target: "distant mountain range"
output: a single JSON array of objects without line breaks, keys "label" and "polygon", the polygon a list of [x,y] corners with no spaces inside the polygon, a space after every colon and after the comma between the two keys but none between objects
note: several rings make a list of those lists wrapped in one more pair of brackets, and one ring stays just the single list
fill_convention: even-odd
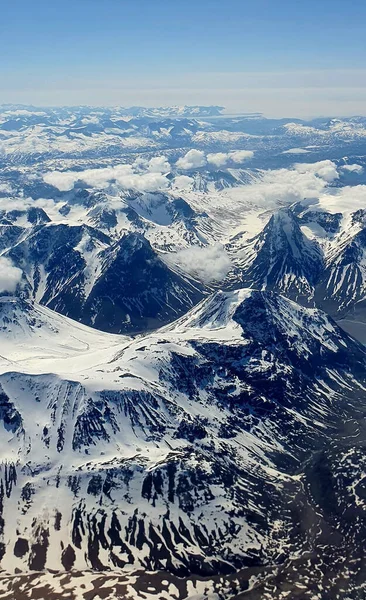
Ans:
[{"label": "distant mountain range", "polygon": [[[144,116],[151,117],[158,116],[163,117],[168,116],[181,118],[189,116],[204,117],[220,116],[225,108],[221,106],[177,106],[168,107],[148,107],[134,106],[126,108],[122,107],[118,107],[109,109],[105,107],[82,107],[78,106],[70,108],[78,111],[82,110],[86,113],[91,112],[102,112],[106,114],[113,114],[117,112],[120,115],[131,117],[140,117]],[[33,106],[4,104],[0,106],[0,110],[17,115],[15,116],[30,114],[40,115],[67,111],[67,108],[60,109],[56,108],[38,108]]]},{"label": "distant mountain range", "polygon": [[[269,166],[280,161],[285,165],[296,155],[312,153],[319,157],[325,154],[327,158],[345,156],[342,146],[347,145],[348,153],[362,154],[366,136],[366,117],[356,117],[337,119],[324,118],[305,121],[298,119],[267,119],[260,115],[224,116],[222,107],[185,106],[181,107],[146,108],[134,107],[127,109],[118,107],[114,108],[83,107],[43,108],[2,105],[0,109],[0,165],[40,164],[48,159],[109,160],[134,152],[151,152],[171,149],[176,151],[180,148],[200,148],[209,151],[219,152],[231,148],[255,150],[266,157]],[[278,152],[285,152],[276,158]]]}]

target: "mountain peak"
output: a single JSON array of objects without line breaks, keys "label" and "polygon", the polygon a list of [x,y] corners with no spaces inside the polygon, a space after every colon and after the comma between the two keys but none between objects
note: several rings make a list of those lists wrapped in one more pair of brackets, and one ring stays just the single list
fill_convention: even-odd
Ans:
[{"label": "mountain peak", "polygon": [[298,301],[308,301],[312,298],[314,286],[322,269],[323,259],[317,242],[308,239],[302,232],[298,221],[291,209],[283,208],[273,214],[268,223],[260,233],[249,241],[245,248],[246,257],[244,261],[240,275],[242,284],[248,284],[254,288],[274,290]]}]

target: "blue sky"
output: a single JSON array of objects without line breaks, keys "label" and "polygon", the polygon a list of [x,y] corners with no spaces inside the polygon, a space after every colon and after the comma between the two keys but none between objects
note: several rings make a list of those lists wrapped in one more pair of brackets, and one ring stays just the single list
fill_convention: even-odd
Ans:
[{"label": "blue sky", "polygon": [[343,114],[360,113],[366,99],[366,50],[365,35],[366,1],[354,0],[348,3],[338,0],[301,1],[275,0],[248,1],[244,0],[133,0],[3,0],[0,25],[1,55],[0,103],[17,102],[40,104],[143,104],[147,105],[185,103],[224,104],[233,112],[258,110],[278,117],[282,112],[296,116],[322,114]]}]

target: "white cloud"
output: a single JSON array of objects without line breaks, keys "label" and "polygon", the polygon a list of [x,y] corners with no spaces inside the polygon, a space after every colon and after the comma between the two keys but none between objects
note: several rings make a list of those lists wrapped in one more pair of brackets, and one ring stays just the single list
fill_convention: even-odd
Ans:
[{"label": "white cloud", "polygon": [[236,163],[241,163],[252,158],[254,156],[254,152],[253,151],[243,150],[237,150],[239,151],[234,151],[229,153],[230,158]]},{"label": "white cloud", "polygon": [[292,148],[282,152],[282,154],[305,154],[310,153],[310,150],[309,150],[302,148]]},{"label": "white cloud", "polygon": [[62,203],[58,204],[51,199],[37,198],[39,199],[35,200],[30,197],[25,198],[21,197],[16,198],[12,197],[0,198],[0,210],[9,211],[15,210],[20,211],[25,211],[31,207],[35,207],[42,208],[48,215],[52,219],[55,213],[58,214],[58,210]]},{"label": "white cloud", "polygon": [[68,191],[72,189],[76,180],[75,177],[75,173],[71,172],[66,172],[55,171],[47,173],[43,176],[44,181],[49,184],[55,187],[60,191]]},{"label": "white cloud", "polygon": [[335,187],[328,191],[331,193],[320,194],[318,203],[321,209],[331,212],[341,212],[346,215],[349,215],[360,209],[364,209],[366,200],[366,185],[358,185],[354,186]]},{"label": "white cloud", "polygon": [[18,284],[21,280],[22,276],[22,271],[17,267],[15,267],[10,259],[6,257],[0,257],[0,293],[5,292],[14,292]]},{"label": "white cloud", "polygon": [[155,157],[151,158],[148,164],[148,170],[151,172],[166,173],[170,172],[170,165],[168,161],[166,156],[157,156],[159,157]]},{"label": "white cloud", "polygon": [[10,183],[6,182],[2,182],[1,184],[0,182],[0,193],[11,194],[13,189]]},{"label": "white cloud", "polygon": [[226,153],[219,152],[221,153],[211,153],[207,155],[207,162],[214,165],[218,167],[226,165],[229,159],[229,155]]},{"label": "white cloud", "polygon": [[[329,186],[338,176],[335,164],[330,161],[323,161],[312,164],[298,164],[289,169],[266,170],[263,174],[258,174],[256,180],[249,185],[240,186],[228,189],[221,194],[219,211],[226,200],[234,207],[238,214],[242,211],[244,219],[249,223],[248,219],[251,211],[257,214],[263,208],[263,215],[274,209],[307,199],[316,198],[323,194],[329,194]],[[250,221],[251,234],[256,234],[258,225],[262,230],[264,217]]]},{"label": "white cloud", "polygon": [[176,166],[181,169],[187,170],[202,167],[206,164],[206,159],[205,154],[203,151],[192,149],[186,153],[183,157],[179,158],[177,162],[176,161]]},{"label": "white cloud", "polygon": [[206,283],[212,283],[216,281],[220,281],[225,278],[231,267],[231,260],[223,247],[219,243],[212,246],[202,247],[196,246],[181,250],[172,257],[174,261],[184,272],[188,273]]},{"label": "white cloud", "polygon": [[207,161],[212,164],[218,167],[224,166],[230,161],[232,161],[239,164],[247,160],[251,159],[254,155],[254,151],[242,150],[238,150],[236,151],[232,151],[228,153],[222,153],[224,152],[216,153],[212,153],[207,155]]},{"label": "white cloud", "polygon": [[172,184],[174,188],[175,187],[176,187],[180,189],[184,189],[188,188],[194,183],[194,179],[188,176],[184,175],[180,175],[175,177]]},{"label": "white cloud", "polygon": [[99,188],[107,188],[113,182],[125,189],[135,189],[139,191],[156,191],[160,189],[168,188],[169,182],[165,175],[159,172],[147,172],[143,173],[134,171],[133,166],[129,165],[116,165],[118,166],[96,169],[88,169],[79,172],[75,171],[64,171],[66,172],[55,171],[47,173],[43,176],[44,181],[51,184],[61,191],[68,191],[72,189],[77,181],[81,181],[88,185]]},{"label": "white cloud", "polygon": [[142,157],[137,157],[139,158],[136,158],[132,165],[135,171],[137,170],[138,172],[142,171],[146,171],[148,168],[149,163],[146,159]]},{"label": "white cloud", "polygon": [[347,170],[345,171],[353,172],[359,174],[363,173],[364,170],[362,166],[357,164],[349,164],[351,165],[346,165],[342,166],[342,170]]},{"label": "white cloud", "polygon": [[312,173],[318,177],[322,179],[328,183],[332,183],[334,181],[339,178],[336,164],[330,160],[325,160],[314,163],[299,163],[295,165],[295,169],[300,173]]}]

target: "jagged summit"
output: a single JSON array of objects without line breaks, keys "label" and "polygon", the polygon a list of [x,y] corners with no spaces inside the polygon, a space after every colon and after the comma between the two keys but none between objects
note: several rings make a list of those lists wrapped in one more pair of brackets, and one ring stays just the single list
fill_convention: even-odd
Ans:
[{"label": "jagged summit", "polygon": [[302,231],[294,213],[291,209],[285,208],[274,213],[268,223],[260,233],[248,243],[242,251],[243,259],[240,276],[242,283],[261,289],[275,289],[295,299],[311,297],[323,265],[323,261],[320,249],[317,243],[307,238]]},{"label": "jagged summit", "polygon": [[227,328],[238,328],[234,322],[233,317],[234,313],[243,302],[255,292],[249,289],[242,289],[229,292],[222,291],[218,291],[211,295],[209,298],[205,299],[180,319],[171,325],[167,326],[166,330],[171,330],[182,331],[197,328],[203,332],[211,330],[221,330]]},{"label": "jagged summit", "polygon": [[227,292],[219,291],[203,301],[183,317],[161,331],[172,331],[193,338],[197,335],[200,339],[216,340],[223,343],[236,340],[254,348],[260,347],[287,353],[290,362],[296,355],[298,360],[311,360],[322,361],[328,353],[330,361],[339,359],[335,356],[339,353],[343,360],[348,363],[344,348],[351,342],[338,326],[319,309],[302,307],[285,297],[269,291],[252,290],[248,288]]}]

